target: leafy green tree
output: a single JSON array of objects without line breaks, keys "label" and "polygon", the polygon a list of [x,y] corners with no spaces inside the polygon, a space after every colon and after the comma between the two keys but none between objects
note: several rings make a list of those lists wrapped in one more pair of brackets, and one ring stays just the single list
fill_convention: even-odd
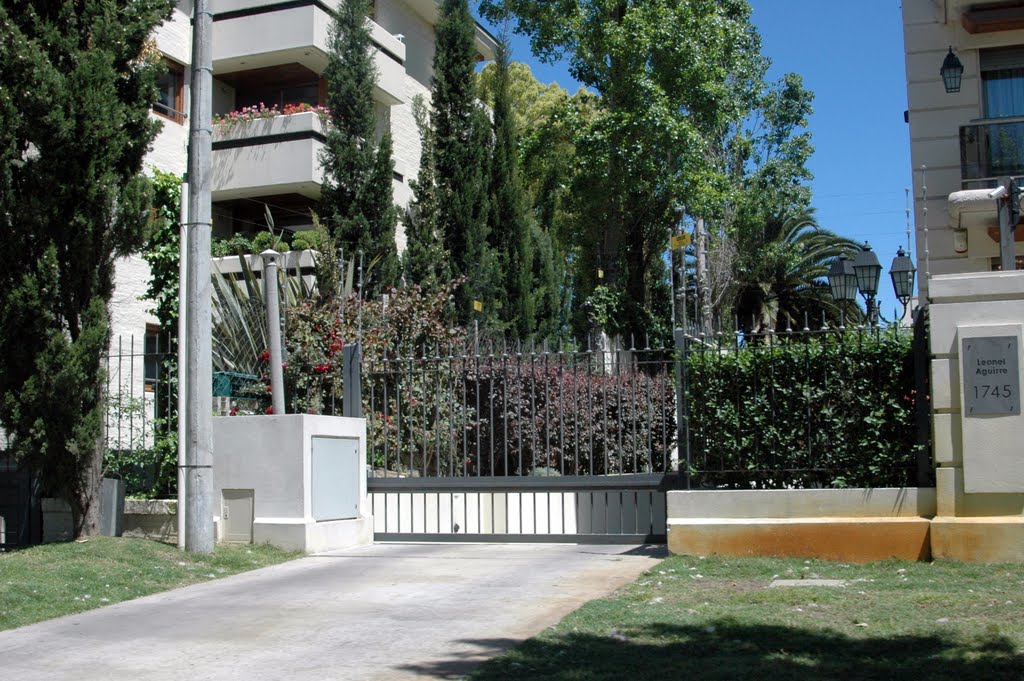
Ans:
[{"label": "leafy green tree", "polygon": [[575,279],[581,303],[600,284],[621,293],[625,308],[609,331],[642,334],[656,310],[662,282],[651,275],[658,270],[672,228],[678,221],[678,206],[683,205],[693,214],[709,216],[722,209],[730,189],[724,169],[708,162],[723,131],[748,114],[764,70],[759,38],[750,22],[750,8],[744,0],[649,0],[640,4],[621,0],[574,0],[540,4],[529,0],[482,0],[481,11],[492,20],[515,19],[517,31],[530,37],[534,52],[544,61],[566,56],[572,75],[600,97],[600,108],[588,125],[578,128],[576,147],[580,168],[572,192],[580,207],[573,240],[580,248]]},{"label": "leafy green tree", "polygon": [[475,299],[484,303],[483,321],[488,327],[496,324],[496,311],[501,308],[498,265],[488,238],[489,192],[490,120],[478,102],[475,75],[474,23],[466,0],[443,0],[435,33],[434,78],[432,89],[433,164],[438,210],[438,233],[450,258],[452,275],[466,278],[466,283],[455,292],[455,303],[458,317],[462,322],[473,318],[472,305]]},{"label": "leafy green tree", "polygon": [[[535,335],[540,338],[555,338],[565,335],[572,292],[572,280],[567,262],[575,257],[579,247],[571,240],[576,218],[572,187],[577,170],[575,140],[577,124],[581,121],[589,121],[596,109],[597,98],[582,87],[574,96],[555,83],[544,85],[538,82],[527,64],[511,62],[506,79],[517,136],[520,186],[531,215],[532,285],[536,324]],[[482,69],[479,80],[481,94],[485,101],[494,102],[499,70],[496,61]]]},{"label": "leafy green tree", "polygon": [[731,197],[718,222],[726,233],[733,234],[735,226],[763,222],[785,213],[796,214],[809,208],[811,196],[808,184],[813,177],[806,165],[814,150],[807,126],[812,109],[813,93],[803,87],[802,77],[791,72],[774,84],[764,84],[749,115],[739,124],[733,127],[718,144],[719,157],[713,161],[724,168],[732,185],[739,188]]},{"label": "leafy green tree", "polygon": [[[750,276],[751,267],[764,264],[756,253],[761,234],[778,234],[780,224],[790,216],[797,222],[810,211],[810,190],[808,183],[812,177],[806,165],[813,150],[810,133],[806,130],[813,95],[803,87],[801,78],[795,74],[788,74],[777,83],[763,86],[751,114],[733,128],[717,147],[723,155],[712,162],[722,166],[730,178],[730,185],[740,190],[730,193],[729,201],[715,220],[715,229],[708,230],[706,268],[701,280],[706,295],[702,297],[705,313],[719,319],[731,319],[736,312],[738,283]],[[740,301],[745,314],[750,312],[748,304]],[[743,294],[746,301],[750,300],[751,290]]]},{"label": "leafy green tree", "polygon": [[0,271],[0,420],[16,456],[40,476],[45,494],[64,498],[72,507],[75,535],[95,533],[98,525],[98,497],[102,471],[103,374],[100,357],[107,349],[109,334],[107,303],[112,295],[114,260],[143,246],[152,188],[141,172],[143,159],[159,125],[148,114],[155,97],[159,58],[148,39],[155,27],[169,16],[174,4],[169,0],[113,1],[40,0],[0,5],[0,188],[0,235],[18,263]]},{"label": "leafy green tree", "polygon": [[[491,165],[491,207],[490,232],[502,272],[505,304],[500,311],[501,318],[513,338],[524,339],[534,334],[536,323],[535,290],[533,278],[534,256],[533,231],[531,227],[519,174],[519,158],[517,146],[517,133],[509,90],[510,50],[507,40],[503,37],[499,42],[495,62],[496,69],[492,105],[494,129],[494,149]],[[545,254],[551,255],[549,248]]]},{"label": "leafy green tree", "polygon": [[321,159],[325,175],[319,215],[329,224],[332,238],[348,253],[363,251],[369,274],[368,291],[378,293],[398,284],[400,268],[395,241],[395,228],[398,216],[392,193],[393,160],[391,134],[386,131],[377,142],[377,124],[373,93],[377,77],[371,35],[366,21],[370,7],[368,0],[346,0],[340,3],[331,28],[329,61],[325,72],[330,125]]}]

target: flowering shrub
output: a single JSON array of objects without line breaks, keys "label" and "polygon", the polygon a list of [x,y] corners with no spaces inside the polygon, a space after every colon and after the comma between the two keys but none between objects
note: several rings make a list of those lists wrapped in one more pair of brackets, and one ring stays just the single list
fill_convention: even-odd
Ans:
[{"label": "flowering shrub", "polygon": [[261,101],[258,105],[254,105],[224,114],[218,114],[213,117],[213,123],[222,130],[229,130],[239,124],[252,121],[309,112],[316,113],[324,121],[328,115],[328,110],[326,106],[313,105],[305,103],[289,104],[280,109],[276,104],[268,107]]},{"label": "flowering shrub", "polygon": [[[362,335],[364,365],[409,352],[411,348],[427,345],[442,352],[461,344],[465,331],[443,324],[444,312],[451,292],[460,282],[456,281],[435,295],[427,296],[416,286],[391,291],[386,300],[363,301],[361,305],[353,295],[343,302],[335,298],[309,301],[289,310],[285,344],[288,350],[288,363],[285,369],[285,382],[290,410],[296,413],[340,413],[342,393],[342,347]],[[364,384],[364,412],[369,408],[367,388]]]}]

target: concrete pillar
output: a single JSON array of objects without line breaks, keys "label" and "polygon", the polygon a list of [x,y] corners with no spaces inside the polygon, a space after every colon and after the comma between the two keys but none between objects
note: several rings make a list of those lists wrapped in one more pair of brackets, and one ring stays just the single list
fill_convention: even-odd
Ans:
[{"label": "concrete pillar", "polygon": [[282,416],[285,412],[285,402],[282,365],[283,364],[281,334],[280,298],[278,281],[279,261],[281,254],[274,250],[269,249],[261,253],[264,267],[263,274],[264,294],[267,318],[267,336],[269,347],[269,372],[270,376],[273,414]]},{"label": "concrete pillar", "polygon": [[932,277],[930,285],[930,332],[933,439],[933,456],[936,467],[936,515],[930,528],[933,557],[979,562],[1024,561],[1024,415],[1020,412],[1024,342],[1024,272],[995,272]]}]

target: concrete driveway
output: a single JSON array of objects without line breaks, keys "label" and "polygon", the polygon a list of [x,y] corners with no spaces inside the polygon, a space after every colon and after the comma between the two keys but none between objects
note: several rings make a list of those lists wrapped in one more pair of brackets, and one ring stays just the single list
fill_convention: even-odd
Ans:
[{"label": "concrete driveway", "polygon": [[555,623],[583,603],[606,594],[653,566],[665,554],[663,547],[640,547],[514,544],[382,544],[325,554],[0,633],[0,677],[19,681],[71,679],[221,680],[458,678],[480,662]]}]

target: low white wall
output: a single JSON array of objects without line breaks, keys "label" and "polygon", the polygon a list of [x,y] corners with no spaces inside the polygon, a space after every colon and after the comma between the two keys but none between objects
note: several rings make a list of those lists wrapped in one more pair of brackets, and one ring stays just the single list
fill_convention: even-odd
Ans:
[{"label": "low white wall", "polygon": [[848,518],[887,517],[934,517],[936,510],[935,488],[853,488],[846,489],[744,490],[668,491],[667,496],[668,520],[703,518],[729,519],[776,518],[796,519],[844,517]]},{"label": "low white wall", "polygon": [[668,491],[667,496],[668,512],[667,535],[669,552],[688,555],[745,555],[786,556],[860,562],[897,558],[907,560],[928,560],[931,554],[929,539],[931,523],[936,511],[936,494],[933,488],[880,488],[873,489],[727,490],[701,491]]},{"label": "low white wall", "polygon": [[177,500],[172,499],[154,500],[125,499],[124,518],[121,536],[131,538],[140,538],[171,543],[177,543]]},{"label": "low white wall", "polygon": [[[214,419],[214,503],[217,510],[226,497],[225,490],[252,490],[252,540],[257,543],[268,542],[283,548],[311,553],[372,542],[372,523],[366,485],[366,433],[364,419],[292,414],[292,415],[219,417]],[[322,480],[315,478],[317,469],[338,482],[339,494],[351,497],[356,507],[350,516],[317,520],[318,493],[323,494]],[[316,437],[355,441],[357,452],[344,472],[328,467],[318,468],[313,444]],[[219,540],[224,538],[224,524],[218,509],[215,516]]]}]

